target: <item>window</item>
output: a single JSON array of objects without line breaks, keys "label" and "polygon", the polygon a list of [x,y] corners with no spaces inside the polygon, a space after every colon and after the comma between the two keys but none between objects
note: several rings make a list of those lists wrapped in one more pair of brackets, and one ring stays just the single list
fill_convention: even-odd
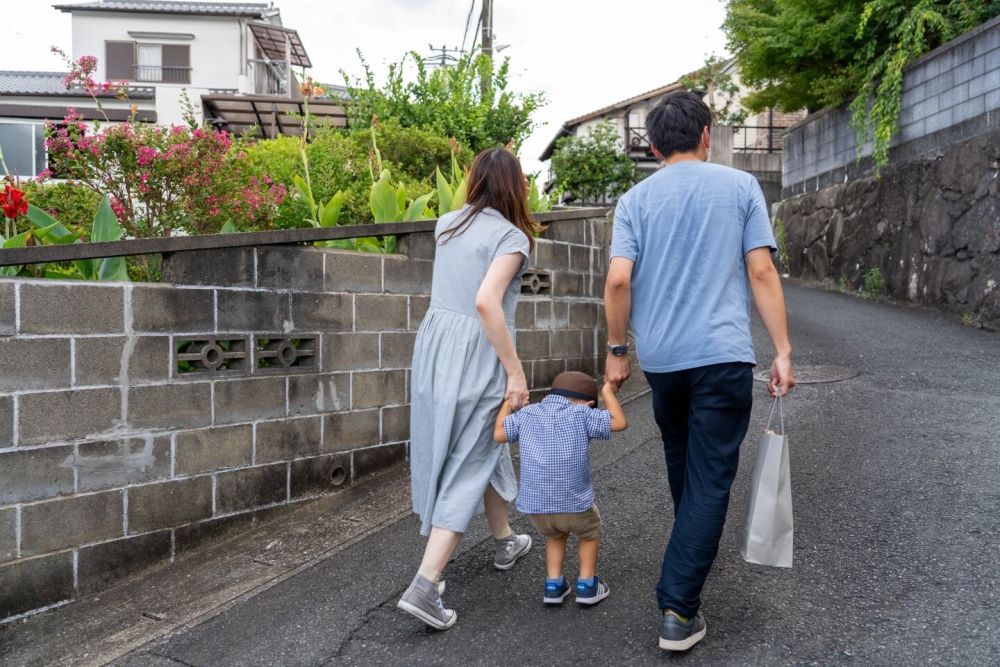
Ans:
[{"label": "window", "polygon": [[44,125],[35,123],[0,123],[0,145],[7,168],[11,175],[23,178],[33,178],[46,168],[47,162],[44,144]]},{"label": "window", "polygon": [[110,42],[106,43],[106,75],[109,80],[126,80],[140,82],[163,83],[190,83],[190,47],[186,45],[125,42]]}]

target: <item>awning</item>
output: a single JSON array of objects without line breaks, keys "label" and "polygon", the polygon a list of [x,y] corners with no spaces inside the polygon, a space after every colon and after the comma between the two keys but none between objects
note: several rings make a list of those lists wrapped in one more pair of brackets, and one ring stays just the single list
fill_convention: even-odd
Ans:
[{"label": "awning", "polygon": [[[206,122],[234,134],[241,134],[250,131],[258,137],[273,138],[279,135],[300,136],[302,131],[301,119],[305,112],[304,100],[277,96],[215,95],[202,96]],[[337,127],[347,127],[347,119],[344,107],[331,100],[313,100],[309,102],[308,111],[313,118]]]},{"label": "awning", "polygon": [[257,44],[265,56],[272,61],[284,62],[286,58],[286,39],[290,47],[291,64],[306,67],[311,67],[311,63],[298,34],[295,30],[274,25],[261,23],[249,23],[249,27],[256,40]]}]

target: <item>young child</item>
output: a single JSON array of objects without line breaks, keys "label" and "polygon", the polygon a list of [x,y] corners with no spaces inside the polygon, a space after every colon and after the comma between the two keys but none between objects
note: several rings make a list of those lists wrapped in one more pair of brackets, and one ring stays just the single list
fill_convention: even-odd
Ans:
[{"label": "young child", "polygon": [[505,400],[495,423],[494,438],[499,443],[519,441],[521,466],[520,489],[516,504],[519,511],[528,514],[537,531],[546,536],[546,555],[547,575],[544,598],[545,604],[562,604],[570,589],[563,575],[567,537],[572,534],[577,536],[580,566],[575,602],[592,606],[607,597],[611,590],[596,575],[601,518],[594,499],[590,468],[589,439],[609,439],[611,431],[621,431],[627,427],[627,420],[611,385],[605,384],[602,393],[607,409],[597,409],[597,381],[583,372],[563,372],[556,377],[549,394],[538,404],[529,405],[514,413]]}]

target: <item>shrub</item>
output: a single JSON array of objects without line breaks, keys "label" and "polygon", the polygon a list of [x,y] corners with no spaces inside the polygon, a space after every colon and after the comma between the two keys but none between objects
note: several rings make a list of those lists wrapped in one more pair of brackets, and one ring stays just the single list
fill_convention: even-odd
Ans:
[{"label": "shrub", "polygon": [[885,295],[886,291],[886,281],[880,269],[876,268],[872,268],[863,274],[863,288],[862,293],[865,299],[876,299]]},{"label": "shrub", "polygon": [[591,203],[603,203],[609,199],[613,199],[625,192],[638,180],[635,164],[624,151],[621,138],[616,129],[609,121],[598,124],[588,136],[571,136],[560,139],[551,159],[551,170],[555,187],[570,194],[576,200]]},{"label": "shrub", "polygon": [[42,183],[35,181],[27,181],[21,184],[28,200],[33,204],[61,222],[72,232],[82,232],[88,237],[95,213],[101,201],[101,196],[92,190],[74,182],[54,183]]}]

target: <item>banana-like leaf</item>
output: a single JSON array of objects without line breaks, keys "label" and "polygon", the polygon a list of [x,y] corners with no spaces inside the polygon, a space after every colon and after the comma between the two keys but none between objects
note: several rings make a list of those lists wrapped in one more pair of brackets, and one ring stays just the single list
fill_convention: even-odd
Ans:
[{"label": "banana-like leaf", "polygon": [[[45,234],[47,239],[42,239],[42,243],[61,243],[80,242],[80,235],[72,232],[45,211],[30,203],[26,217],[38,229],[50,230]],[[73,263],[82,278],[92,280],[97,279],[99,260],[95,259],[87,259],[83,260],[75,260]]]},{"label": "banana-like leaf", "polygon": [[377,182],[373,184],[370,197],[370,203],[375,222],[394,222],[399,220],[402,214],[398,201],[396,189],[390,183],[391,176],[389,170],[383,170]]},{"label": "banana-like leaf", "polygon": [[[26,246],[28,238],[32,235],[32,229],[6,239],[0,234],[0,246],[6,249],[13,248],[22,248]],[[5,277],[15,277],[20,271],[23,266],[5,266],[0,268],[0,276]]]},{"label": "banana-like leaf", "polygon": [[236,233],[237,231],[234,223],[230,220],[225,223],[220,229],[219,234],[225,234]]},{"label": "banana-like leaf", "polygon": [[397,243],[397,238],[394,236],[388,236],[383,238],[383,243],[381,244],[383,253],[392,254],[396,253]]},{"label": "banana-like leaf", "polygon": [[452,202],[452,210],[457,210],[461,208],[466,204],[467,192],[467,177],[462,177],[454,191]]},{"label": "banana-like leaf", "polygon": [[320,227],[333,227],[338,225],[339,221],[339,217],[347,197],[346,193],[342,191],[338,191],[327,201],[319,218]]},{"label": "banana-like leaf", "polygon": [[452,207],[452,201],[453,195],[451,186],[442,173],[439,167],[436,170],[436,181],[438,197],[438,215],[439,217],[453,210]]},{"label": "banana-like leaf", "polygon": [[300,175],[295,175],[293,178],[294,185],[309,207],[310,213],[314,219],[317,217],[317,205],[313,196],[313,194],[309,185]]},{"label": "banana-like leaf", "polygon": [[[407,194],[405,188],[401,185],[399,185],[396,190],[396,197],[397,209],[400,215],[404,213],[406,209]],[[387,220],[387,222],[400,221],[400,216],[393,219]]]},{"label": "banana-like leaf", "polygon": [[427,215],[427,204],[434,193],[427,193],[414,200],[407,209],[404,215],[403,220],[408,222],[423,219],[427,219],[432,216]]},{"label": "banana-like leaf", "polygon": [[[123,234],[120,224],[111,206],[109,198],[105,196],[99,205],[93,222],[91,238],[92,242],[106,242],[120,240]],[[111,257],[101,260],[97,276],[98,280],[113,281],[129,281],[125,257]]]},{"label": "banana-like leaf", "polygon": [[359,251],[365,252],[382,253],[382,245],[376,237],[362,237],[360,238],[354,239],[355,243],[355,248]]}]

